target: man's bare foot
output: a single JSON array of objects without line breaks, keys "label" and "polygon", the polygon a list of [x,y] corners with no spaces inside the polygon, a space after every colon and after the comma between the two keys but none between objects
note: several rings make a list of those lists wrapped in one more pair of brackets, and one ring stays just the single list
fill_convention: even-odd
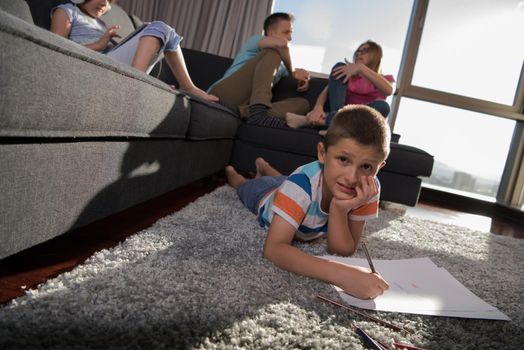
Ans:
[{"label": "man's bare foot", "polygon": [[258,157],[255,161],[256,172],[256,176],[255,177],[257,178],[261,176],[278,176],[282,175],[279,171],[274,168],[266,161],[262,157]]},{"label": "man's bare foot", "polygon": [[306,126],[309,124],[308,120],[306,116],[293,113],[289,112],[287,112],[285,116],[286,121],[287,125],[291,128],[298,128]]},{"label": "man's bare foot", "polygon": [[229,165],[225,167],[225,172],[227,179],[228,184],[232,187],[236,189],[241,186],[241,185],[247,181],[247,179],[236,171],[234,167],[230,165]]},{"label": "man's bare foot", "polygon": [[318,133],[319,135],[324,136],[326,135],[327,131],[328,130],[320,130]]}]

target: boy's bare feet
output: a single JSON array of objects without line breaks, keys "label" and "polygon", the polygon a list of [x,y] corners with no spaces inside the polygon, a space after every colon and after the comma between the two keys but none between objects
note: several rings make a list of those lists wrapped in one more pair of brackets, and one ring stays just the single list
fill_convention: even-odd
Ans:
[{"label": "boy's bare feet", "polygon": [[229,165],[225,167],[225,172],[227,179],[228,184],[232,187],[236,189],[241,186],[241,185],[247,181],[247,179],[236,171],[234,167],[230,165]]},{"label": "boy's bare feet", "polygon": [[293,113],[289,112],[287,112],[285,116],[286,121],[287,125],[291,128],[298,128],[303,127],[309,125],[309,124],[308,120],[306,116]]},{"label": "boy's bare feet", "polygon": [[255,177],[257,178],[261,176],[278,176],[282,175],[279,171],[274,168],[266,161],[262,157],[258,157],[255,161],[256,172],[256,176]]},{"label": "boy's bare feet", "polygon": [[261,176],[265,176],[264,170],[263,169],[265,165],[265,164],[269,164],[261,157],[257,157],[255,161],[256,173],[255,178],[257,178]]}]

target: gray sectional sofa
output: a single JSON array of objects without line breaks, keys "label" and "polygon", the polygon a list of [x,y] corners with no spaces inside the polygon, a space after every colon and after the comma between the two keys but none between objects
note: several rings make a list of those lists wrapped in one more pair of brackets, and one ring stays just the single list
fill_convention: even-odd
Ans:
[{"label": "gray sectional sofa", "polygon": [[[2,0],[0,14],[0,158],[0,259],[76,228],[220,171],[228,164],[239,120],[235,114],[227,109],[177,92],[161,81],[53,34],[33,24],[29,6],[24,1]],[[127,20],[127,30],[133,30],[128,15],[115,5],[107,22]],[[35,6],[47,5],[47,14],[52,1],[40,1]]]},{"label": "gray sectional sofa", "polygon": [[[261,154],[286,174],[298,165],[315,159],[315,145],[321,138],[312,130],[287,130],[255,127],[242,124],[235,111],[174,90],[168,84],[177,83],[164,66],[156,69],[149,76],[49,32],[49,10],[53,5],[65,1],[41,0],[0,0],[0,259],[107,216],[222,170],[230,161],[242,171],[251,171],[254,159]],[[420,187],[420,176],[429,176],[434,159],[425,152],[416,148],[392,143],[392,151],[388,164],[381,172],[384,199],[411,205],[416,204]],[[184,50],[189,71],[196,85],[204,89],[221,76],[230,63],[230,59],[192,50]],[[122,27],[122,33],[131,32],[140,19],[128,15],[116,4],[104,19],[108,24],[119,23]],[[305,97],[313,101],[326,82],[317,78]],[[283,98],[294,91],[285,87],[293,81],[284,81],[275,88],[275,99]]]}]

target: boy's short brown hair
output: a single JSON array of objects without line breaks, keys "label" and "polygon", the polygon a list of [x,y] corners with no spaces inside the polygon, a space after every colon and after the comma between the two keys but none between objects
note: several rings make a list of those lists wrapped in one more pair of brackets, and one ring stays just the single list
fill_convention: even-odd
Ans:
[{"label": "boy's short brown hair", "polygon": [[281,12],[277,12],[268,16],[265,20],[263,26],[264,32],[264,36],[268,36],[268,30],[273,27],[281,21],[287,21],[292,22],[294,21],[294,17],[292,14],[288,13]]},{"label": "boy's short brown hair", "polygon": [[374,109],[365,105],[347,105],[338,111],[328,129],[323,142],[326,150],[332,145],[336,144],[340,139],[345,138],[352,139],[363,145],[370,146],[374,146],[382,157],[386,159],[389,154],[390,148],[390,128],[384,117],[380,113]]}]

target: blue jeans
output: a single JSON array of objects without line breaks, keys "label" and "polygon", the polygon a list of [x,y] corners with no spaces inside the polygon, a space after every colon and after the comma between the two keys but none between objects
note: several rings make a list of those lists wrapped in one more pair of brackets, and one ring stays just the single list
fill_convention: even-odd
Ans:
[{"label": "blue jeans", "polygon": [[[150,23],[123,44],[104,53],[108,56],[120,62],[131,65],[139,44],[140,38],[144,36],[150,36],[158,38],[161,42],[161,46],[159,52],[166,52],[175,51],[179,48],[179,44],[182,39],[182,37],[176,33],[176,31],[168,25],[159,21],[155,21]],[[158,53],[146,71],[149,73],[154,66],[162,57]]]},{"label": "blue jeans", "polygon": [[165,23],[160,21],[153,21],[147,25],[143,31],[140,36],[152,36],[157,38],[161,40],[161,45],[160,52],[169,51],[176,51],[178,48],[182,38],[174,29]]},{"label": "blue jeans", "polygon": [[[347,83],[343,83],[343,81],[335,78],[330,74],[328,82],[328,98],[324,106],[324,110],[329,112],[326,119],[326,128],[330,125],[337,111],[341,108],[345,106],[347,87]],[[381,113],[384,118],[388,118],[387,117],[390,111],[390,106],[386,101],[382,100],[376,100],[371,102],[367,105]],[[336,68],[345,65],[342,61],[333,66],[332,70]]]},{"label": "blue jeans", "polygon": [[252,213],[258,214],[258,206],[260,202],[264,197],[268,193],[272,190],[279,187],[287,178],[287,176],[263,176],[248,180],[237,189],[237,193],[244,206],[249,209]]}]

